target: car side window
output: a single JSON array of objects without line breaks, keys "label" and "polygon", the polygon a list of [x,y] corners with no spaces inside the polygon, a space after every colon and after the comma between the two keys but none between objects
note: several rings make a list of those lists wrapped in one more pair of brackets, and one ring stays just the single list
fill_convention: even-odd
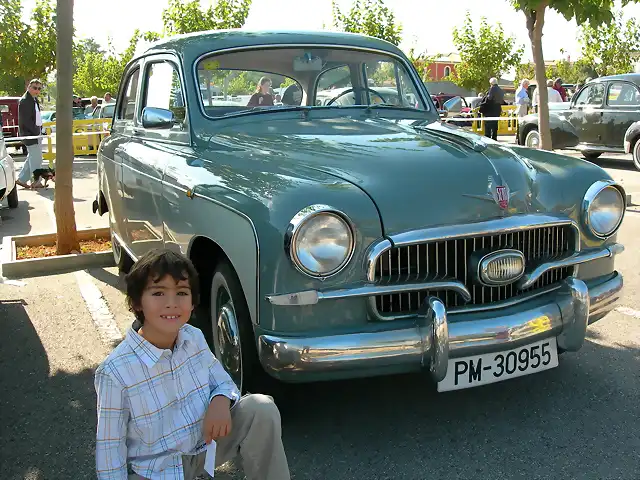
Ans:
[{"label": "car side window", "polygon": [[[352,88],[351,69],[346,65],[333,68],[324,72],[317,78],[317,83],[315,106],[324,106],[342,92]],[[347,105],[351,105],[355,104],[355,97],[352,91],[338,100],[337,104]]]},{"label": "car side window", "polygon": [[401,106],[419,108],[423,108],[418,95],[414,88],[414,84],[409,77],[408,73],[402,65],[395,61],[383,60],[385,61],[370,62],[365,64],[365,72],[369,89],[372,104],[381,103],[389,105]]},{"label": "car side window", "polygon": [[183,123],[186,116],[186,104],[183,90],[177,68],[171,62],[165,61],[151,63],[146,70],[146,86],[144,96],[143,107],[151,107],[169,110],[173,113],[177,124]]},{"label": "car side window", "polygon": [[621,106],[640,105],[640,92],[635,85],[625,82],[612,82],[609,87],[607,97],[607,105],[612,106]]},{"label": "car side window", "polygon": [[136,68],[136,70],[129,75],[121,100],[117,117],[117,119],[129,120],[133,120],[135,116],[135,108],[137,97],[140,68]]},{"label": "car side window", "polygon": [[604,96],[605,86],[601,83],[596,83],[586,86],[580,93],[576,101],[576,106],[601,106]]}]

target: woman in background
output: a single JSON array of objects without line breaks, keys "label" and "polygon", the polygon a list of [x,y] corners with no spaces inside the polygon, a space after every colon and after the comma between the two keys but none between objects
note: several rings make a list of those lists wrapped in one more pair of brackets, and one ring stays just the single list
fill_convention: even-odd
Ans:
[{"label": "woman in background", "polygon": [[252,95],[247,105],[248,106],[256,107],[269,106],[274,106],[274,97],[269,93],[272,83],[271,79],[267,77],[262,77],[258,83],[256,88],[256,92]]}]

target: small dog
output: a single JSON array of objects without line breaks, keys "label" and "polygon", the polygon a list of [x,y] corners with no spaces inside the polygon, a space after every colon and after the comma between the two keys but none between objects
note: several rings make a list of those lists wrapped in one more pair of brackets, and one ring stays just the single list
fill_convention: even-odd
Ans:
[{"label": "small dog", "polygon": [[44,180],[44,187],[47,188],[49,179],[55,183],[55,170],[50,168],[42,168],[38,169],[35,169],[33,173],[33,182],[34,184],[38,182],[42,179]]}]

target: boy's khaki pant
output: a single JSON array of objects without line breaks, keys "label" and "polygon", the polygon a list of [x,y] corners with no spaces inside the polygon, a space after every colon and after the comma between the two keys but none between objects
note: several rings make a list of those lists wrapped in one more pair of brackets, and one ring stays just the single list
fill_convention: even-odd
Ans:
[{"label": "boy's khaki pant", "polygon": [[[245,474],[248,480],[290,480],[290,475],[281,437],[281,421],[279,412],[271,397],[259,394],[250,394],[241,398],[231,411],[232,423],[232,430],[230,434],[216,441],[216,466],[221,465],[240,454]],[[184,480],[194,480],[196,476],[204,474],[205,452],[197,455],[182,456],[184,476]],[[137,480],[145,478],[135,474],[128,474],[128,480]]]}]

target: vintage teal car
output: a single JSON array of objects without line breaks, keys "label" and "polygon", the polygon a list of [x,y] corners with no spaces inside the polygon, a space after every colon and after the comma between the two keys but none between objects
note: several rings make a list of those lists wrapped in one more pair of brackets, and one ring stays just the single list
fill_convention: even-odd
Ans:
[{"label": "vintage teal car", "polygon": [[159,41],[129,63],[122,79],[110,136],[101,143],[98,158],[99,189],[93,209],[109,215],[115,259],[123,270],[150,248],[166,246],[188,254],[199,271],[212,326],[214,352],[239,385],[246,389],[263,376],[291,383],[427,370],[440,391],[476,386],[557,367],[559,353],[581,349],[588,325],[606,315],[618,301],[624,280],[614,267],[614,256],[624,249],[615,239],[625,212],[625,192],[604,170],[588,162],[542,151],[504,145],[441,123],[430,96],[407,57],[397,47],[372,37],[328,32],[257,32],[236,30],[192,34]]}]

